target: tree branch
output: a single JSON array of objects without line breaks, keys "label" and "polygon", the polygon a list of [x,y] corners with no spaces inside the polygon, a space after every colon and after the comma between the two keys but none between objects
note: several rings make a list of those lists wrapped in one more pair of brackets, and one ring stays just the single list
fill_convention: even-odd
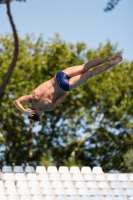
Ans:
[{"label": "tree branch", "polygon": [[118,3],[120,0],[110,0],[110,2],[108,2],[107,7],[103,10],[106,12],[110,11],[115,8],[115,7]]},{"label": "tree branch", "polygon": [[0,88],[0,98],[2,98],[2,96],[3,96],[5,92],[6,86],[8,83],[11,75],[15,66],[17,60],[18,54],[18,37],[16,29],[11,15],[10,8],[10,4],[9,0],[6,0],[7,10],[7,14],[9,18],[10,23],[13,31],[14,41],[14,55],[8,70],[6,75]]},{"label": "tree branch", "polygon": [[95,129],[94,128],[97,123],[101,121],[100,118],[102,116],[99,116],[97,120],[95,120],[93,124],[92,124],[89,132],[87,132],[83,139],[79,140],[76,148],[71,152],[71,156],[75,156],[76,151],[78,151],[79,147],[87,140],[89,135],[91,134],[94,135],[95,131]]}]

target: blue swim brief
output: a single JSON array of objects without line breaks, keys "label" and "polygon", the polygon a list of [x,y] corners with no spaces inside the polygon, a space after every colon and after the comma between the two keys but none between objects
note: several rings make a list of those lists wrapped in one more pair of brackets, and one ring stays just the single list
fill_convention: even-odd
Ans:
[{"label": "blue swim brief", "polygon": [[63,91],[70,91],[69,86],[69,81],[70,77],[68,75],[61,71],[62,72],[58,72],[56,76],[56,81],[57,79],[58,84]]}]

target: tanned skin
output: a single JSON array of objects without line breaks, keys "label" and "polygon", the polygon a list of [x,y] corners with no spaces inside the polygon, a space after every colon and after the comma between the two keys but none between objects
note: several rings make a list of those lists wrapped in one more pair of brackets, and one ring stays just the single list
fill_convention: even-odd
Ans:
[{"label": "tanned skin", "polygon": [[[14,105],[21,111],[29,116],[33,116],[36,112],[38,116],[41,116],[44,111],[50,111],[54,109],[57,106],[66,98],[67,92],[63,91],[59,86],[57,82],[56,77],[53,77],[53,78],[45,82],[40,85],[30,94],[19,98],[14,101]],[[87,80],[94,76],[96,76],[109,69],[113,66],[117,64],[123,60],[121,59],[123,59],[121,55],[114,55],[114,56],[107,58],[103,58],[95,59],[90,61],[85,64],[71,67],[64,69],[63,72],[67,74],[70,77],[69,82],[69,87],[70,91],[77,88],[83,84],[87,82]],[[34,110],[32,110],[28,108],[24,109],[23,104],[30,104],[28,103],[33,103]],[[104,66],[98,66],[105,62],[108,62],[106,61],[111,61],[111,63]]]}]

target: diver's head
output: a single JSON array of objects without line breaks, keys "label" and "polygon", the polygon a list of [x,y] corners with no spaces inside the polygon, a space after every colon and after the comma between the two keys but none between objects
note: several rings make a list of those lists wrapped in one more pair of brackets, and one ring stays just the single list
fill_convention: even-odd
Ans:
[{"label": "diver's head", "polygon": [[40,120],[40,116],[35,110],[35,114],[31,115],[33,116],[28,116],[28,117],[31,121],[35,122],[42,121]]}]

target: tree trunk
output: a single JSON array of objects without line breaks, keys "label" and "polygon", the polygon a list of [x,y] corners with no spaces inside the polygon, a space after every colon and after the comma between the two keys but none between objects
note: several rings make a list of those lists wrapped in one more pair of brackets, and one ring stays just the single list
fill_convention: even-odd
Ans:
[{"label": "tree trunk", "polygon": [[0,87],[0,98],[2,98],[2,96],[3,96],[5,92],[6,86],[8,83],[11,75],[15,66],[17,60],[18,54],[18,37],[16,29],[11,15],[10,8],[10,4],[9,0],[6,0],[7,10],[7,14],[9,18],[10,23],[13,31],[14,41],[14,55],[12,60],[9,66],[9,68],[1,86]]}]

